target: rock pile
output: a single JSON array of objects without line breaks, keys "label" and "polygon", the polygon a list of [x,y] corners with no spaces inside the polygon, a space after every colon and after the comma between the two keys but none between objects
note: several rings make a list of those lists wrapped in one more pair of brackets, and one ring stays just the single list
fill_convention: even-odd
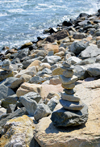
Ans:
[{"label": "rock pile", "polygon": [[73,66],[70,66],[70,64],[66,62],[64,62],[62,67],[64,70],[63,75],[60,75],[59,77],[62,83],[62,87],[64,88],[64,92],[62,93],[61,94],[60,104],[64,107],[59,110],[55,111],[52,114],[51,119],[54,125],[58,127],[61,126],[65,127],[70,126],[75,126],[85,124],[88,118],[88,110],[87,106],[83,103],[82,102],[78,96],[76,95],[75,94],[75,90],[73,89],[75,86],[75,82],[77,81],[77,77],[73,75]]}]

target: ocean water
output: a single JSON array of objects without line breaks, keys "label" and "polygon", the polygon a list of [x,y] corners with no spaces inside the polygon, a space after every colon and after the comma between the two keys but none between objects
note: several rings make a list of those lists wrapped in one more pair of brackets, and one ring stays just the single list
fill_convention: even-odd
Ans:
[{"label": "ocean water", "polygon": [[3,46],[13,47],[17,46],[19,46],[26,42],[31,41],[36,41],[38,36],[42,37],[44,36],[45,38],[45,35],[43,35],[43,30],[48,28],[51,27],[56,27],[56,25],[62,22],[71,18],[75,18],[80,14],[78,13],[85,12],[91,14],[95,13],[100,7],[100,1],[98,0],[58,0],[60,1],[54,0],[4,0],[0,0],[0,51]]}]

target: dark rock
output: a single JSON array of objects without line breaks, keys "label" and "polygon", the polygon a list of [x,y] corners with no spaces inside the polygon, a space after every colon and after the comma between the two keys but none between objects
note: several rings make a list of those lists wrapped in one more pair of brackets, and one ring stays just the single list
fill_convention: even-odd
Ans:
[{"label": "dark rock", "polygon": [[44,40],[52,43],[56,40],[58,40],[63,39],[68,36],[68,31],[66,30],[63,30],[59,31],[56,33],[52,35],[47,37],[47,38]]},{"label": "dark rock", "polygon": [[51,111],[53,111],[56,106],[59,102],[59,98],[58,100],[57,96],[55,96],[51,98],[47,104]]},{"label": "dark rock", "polygon": [[84,107],[79,111],[71,111],[67,110],[66,112],[66,109],[62,108],[58,110],[53,112],[51,118],[51,119],[53,123],[56,127],[63,127],[74,126],[81,125],[85,124],[88,118],[88,109],[86,105],[84,103]]},{"label": "dark rock", "polygon": [[64,91],[66,94],[73,95],[75,92],[75,90],[71,89],[72,90],[68,89],[64,89]]},{"label": "dark rock", "polygon": [[64,26],[68,26],[66,27],[72,26],[72,23],[69,21],[65,21],[61,24]]},{"label": "dark rock", "polygon": [[87,37],[85,33],[74,33],[73,36],[74,39],[82,39]]},{"label": "dark rock", "polygon": [[15,74],[11,71],[0,71],[0,81],[2,81],[7,78],[9,77],[13,77],[14,75]]}]

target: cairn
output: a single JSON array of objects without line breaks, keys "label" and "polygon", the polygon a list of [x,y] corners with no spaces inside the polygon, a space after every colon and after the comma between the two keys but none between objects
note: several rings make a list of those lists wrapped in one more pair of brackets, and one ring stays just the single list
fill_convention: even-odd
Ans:
[{"label": "cairn", "polygon": [[88,110],[87,106],[83,103],[82,102],[78,96],[76,95],[75,94],[75,89],[74,91],[75,83],[78,79],[74,74],[73,69],[75,68],[69,64],[70,63],[64,62],[62,67],[64,70],[63,74],[59,76],[60,79],[62,83],[62,87],[64,88],[64,92],[62,93],[61,94],[60,104],[62,105],[62,108],[58,110],[53,112],[51,118],[52,121],[54,125],[58,127],[61,126],[65,127],[70,126],[74,126],[81,125],[85,124],[88,118]]}]

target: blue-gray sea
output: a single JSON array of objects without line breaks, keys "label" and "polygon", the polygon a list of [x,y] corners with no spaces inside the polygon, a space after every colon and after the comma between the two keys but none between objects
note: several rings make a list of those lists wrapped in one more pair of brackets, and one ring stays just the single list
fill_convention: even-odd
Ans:
[{"label": "blue-gray sea", "polygon": [[30,41],[35,41],[37,37],[38,36],[43,37],[43,30],[48,28],[50,27],[54,27],[58,24],[62,22],[71,18],[75,18],[80,14],[78,13],[85,12],[91,14],[95,13],[100,7],[100,1],[98,0],[58,0],[60,1],[54,0],[0,0],[0,49],[4,46],[12,47],[17,46],[19,46],[24,43]]}]

